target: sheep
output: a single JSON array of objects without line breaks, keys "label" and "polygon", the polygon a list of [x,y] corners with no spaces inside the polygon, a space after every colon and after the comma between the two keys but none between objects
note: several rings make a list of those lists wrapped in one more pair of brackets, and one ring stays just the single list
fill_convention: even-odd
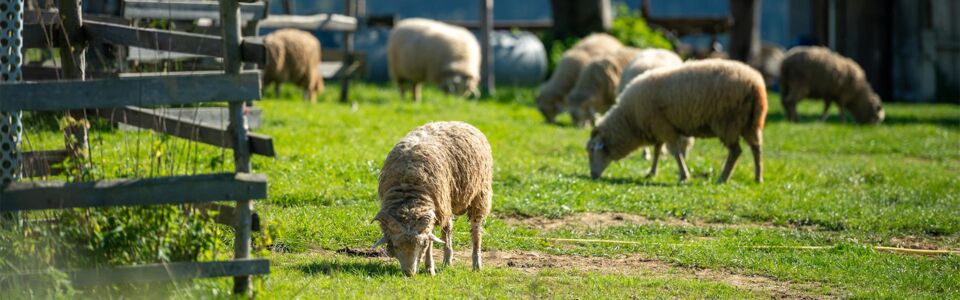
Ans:
[{"label": "sheep", "polygon": [[795,47],[786,54],[781,66],[782,103],[787,115],[787,119],[794,122],[798,120],[796,109],[796,103],[807,97],[824,98],[825,105],[819,121],[827,121],[831,104],[835,101],[840,108],[840,118],[846,122],[845,110],[851,112],[856,122],[862,124],[877,124],[882,122],[885,116],[880,97],[873,91],[860,66],[852,60],[835,53],[825,47]]},{"label": "sheep", "polygon": [[474,35],[463,27],[455,26],[432,20],[417,18],[401,20],[391,31],[388,39],[387,52],[388,68],[390,77],[398,85],[401,97],[405,96],[405,84],[410,81],[414,100],[419,102],[421,98],[420,83],[427,82],[437,84],[445,93],[463,96],[479,96],[478,86],[480,78],[480,47]]},{"label": "sheep", "polygon": [[690,176],[685,161],[686,153],[692,137],[717,137],[728,149],[728,156],[718,183],[726,182],[741,152],[739,137],[743,138],[750,147],[754,158],[756,183],[762,182],[762,132],[767,110],[767,101],[764,81],[759,73],[743,63],[727,60],[709,59],[649,71],[632,81],[619,97],[618,103],[603,117],[592,131],[586,147],[588,153],[591,177],[597,180],[613,160],[620,160],[641,146],[654,145],[654,158],[648,177],[656,176],[661,146],[665,144],[678,163],[680,183],[686,181]]},{"label": "sheep", "polygon": [[573,119],[575,126],[581,127],[587,124],[593,125],[596,114],[606,112],[615,102],[617,89],[623,69],[642,51],[636,48],[624,47],[616,51],[599,57],[591,61],[580,73],[574,87],[567,96],[566,101],[567,109]]},{"label": "sheep", "polygon": [[555,123],[555,117],[562,111],[566,95],[573,87],[582,68],[594,57],[612,52],[624,46],[610,34],[596,33],[586,37],[565,52],[558,62],[555,70],[548,81],[540,87],[536,100],[537,106],[547,123]]},{"label": "sheep", "polygon": [[263,41],[267,54],[267,60],[263,70],[263,85],[275,84],[275,91],[279,95],[282,82],[292,82],[304,89],[304,99],[315,103],[317,94],[324,90],[323,78],[320,74],[319,69],[321,58],[321,45],[317,38],[307,32],[295,29],[280,29],[264,37]]},{"label": "sheep", "polygon": [[[645,49],[640,51],[636,58],[631,62],[627,66],[622,73],[617,90],[618,94],[622,92],[625,88],[632,80],[645,72],[656,68],[674,66],[683,64],[683,60],[675,53],[671,51],[662,49]],[[652,160],[652,153],[648,147],[643,147],[643,157],[648,160]]]},{"label": "sheep", "polygon": [[[375,218],[380,224],[383,236],[374,246],[374,248],[386,243],[387,252],[399,260],[402,272],[409,277],[416,273],[420,258],[424,257],[425,268],[431,275],[435,274],[432,254],[432,244],[436,242],[444,245],[443,265],[449,265],[451,261],[453,216],[466,214],[470,218],[473,249],[473,268],[478,271],[481,267],[481,239],[482,225],[491,208],[493,159],[490,145],[483,133],[471,125],[460,122],[434,122],[422,126],[408,133],[391,151],[385,160],[379,179],[378,195],[382,206]],[[433,227],[441,226],[442,240],[433,235]]]}]

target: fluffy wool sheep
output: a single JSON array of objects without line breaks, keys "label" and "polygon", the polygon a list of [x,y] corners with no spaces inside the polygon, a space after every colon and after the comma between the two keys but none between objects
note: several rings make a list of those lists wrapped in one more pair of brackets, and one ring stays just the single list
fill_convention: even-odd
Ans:
[{"label": "fluffy wool sheep", "polygon": [[[434,271],[433,259],[431,254],[433,241],[444,244],[444,265],[451,263],[453,216],[466,214],[470,218],[473,249],[473,266],[476,271],[482,267],[480,255],[482,225],[491,208],[492,190],[492,171],[493,161],[490,146],[484,134],[471,125],[460,122],[434,122],[422,126],[407,134],[388,154],[380,174],[378,195],[381,202],[381,209],[374,219],[379,221],[383,236],[373,247],[386,243],[388,252],[399,260],[402,272],[410,277],[416,273],[420,258],[423,257],[426,270],[432,275]],[[433,235],[434,226],[441,226],[442,240]]]},{"label": "fluffy wool sheep", "polygon": [[563,110],[566,96],[573,87],[582,69],[592,58],[616,51],[624,46],[615,38],[605,33],[595,33],[584,38],[563,54],[549,80],[540,87],[536,101],[538,108],[548,123],[554,123],[556,115]]},{"label": "fluffy wool sheep", "polygon": [[267,61],[263,69],[263,85],[274,83],[278,95],[281,83],[286,82],[292,82],[304,89],[304,99],[315,103],[317,94],[323,91],[324,87],[323,79],[319,71],[319,67],[321,59],[321,45],[317,38],[307,32],[295,29],[280,29],[264,37],[263,41],[267,54]]},{"label": "fluffy wool sheep", "polygon": [[[618,94],[624,90],[627,85],[634,79],[647,71],[658,68],[675,66],[683,64],[683,60],[675,53],[671,51],[662,49],[645,49],[640,51],[636,58],[626,66],[621,76],[617,90]],[[643,147],[643,157],[648,160],[652,159],[652,153],[648,147]]]},{"label": "fluffy wool sheep", "polygon": [[387,58],[390,77],[398,86],[403,98],[406,83],[411,83],[414,100],[420,101],[420,85],[424,82],[436,84],[446,93],[464,96],[469,94],[480,96],[477,88],[480,78],[480,47],[474,35],[463,27],[455,26],[432,20],[417,18],[401,20],[390,32],[387,48]]},{"label": "fluffy wool sheep", "polygon": [[796,47],[788,51],[782,63],[781,70],[781,89],[783,94],[782,101],[788,120],[797,121],[796,103],[807,97],[824,99],[825,103],[820,120],[825,121],[829,114],[830,105],[835,101],[840,108],[841,119],[846,120],[844,111],[849,111],[857,122],[863,124],[876,124],[882,122],[885,116],[880,97],[875,93],[867,80],[861,67],[854,61],[833,52],[829,48],[819,47]]},{"label": "fluffy wool sheep", "polygon": [[615,102],[618,87],[622,72],[627,65],[636,58],[641,51],[635,48],[624,47],[614,52],[593,59],[580,73],[574,87],[567,96],[566,102],[567,108],[576,126],[594,125],[595,114],[606,112]]},{"label": "fluffy wool sheep", "polygon": [[681,182],[689,178],[689,172],[685,162],[686,152],[691,137],[718,137],[729,151],[719,182],[726,182],[741,152],[739,141],[741,136],[750,147],[754,158],[756,182],[762,182],[762,132],[767,110],[766,92],[762,76],[756,71],[742,63],[727,60],[709,59],[649,71],[633,81],[619,97],[618,103],[604,116],[593,130],[586,147],[589,156],[591,176],[597,179],[612,161],[622,159],[639,147],[654,145],[654,160],[648,177],[656,175],[661,146],[666,145],[679,165],[679,178]]}]

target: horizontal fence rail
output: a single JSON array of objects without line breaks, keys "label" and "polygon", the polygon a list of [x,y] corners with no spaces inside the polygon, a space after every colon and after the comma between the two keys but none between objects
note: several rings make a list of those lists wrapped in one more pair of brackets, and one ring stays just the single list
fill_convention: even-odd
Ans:
[{"label": "horizontal fence rail", "polygon": [[238,199],[265,199],[267,195],[267,180],[266,175],[239,173],[179,176],[138,179],[123,179],[73,183],[58,181],[39,181],[10,183],[0,191],[0,212],[72,208],[142,205],[198,203]]},{"label": "horizontal fence rail", "polygon": [[221,74],[209,74],[130,77],[116,79],[55,81],[43,82],[30,82],[4,86],[0,91],[0,111],[32,110],[37,111],[55,111],[92,108],[107,108],[129,106],[177,105],[219,101],[242,101],[259,100],[261,95],[261,83],[258,71],[247,71],[239,75]]},{"label": "horizontal fence rail", "polygon": [[[153,110],[134,107],[125,107],[123,108],[91,110],[91,114],[104,118],[116,123],[121,123],[158,132],[223,148],[233,148],[231,134],[228,130],[187,120],[181,117],[166,115]],[[248,133],[248,137],[251,153],[269,157],[275,156],[272,138],[260,134]]]},{"label": "horizontal fence rail", "polygon": [[[194,20],[203,18],[220,21],[219,3],[215,1],[181,1],[159,0],[126,0],[124,1],[123,17],[127,19],[159,19],[182,20]],[[266,10],[263,2],[258,2],[254,3],[240,3],[240,19],[243,21],[260,20],[266,17]]]}]

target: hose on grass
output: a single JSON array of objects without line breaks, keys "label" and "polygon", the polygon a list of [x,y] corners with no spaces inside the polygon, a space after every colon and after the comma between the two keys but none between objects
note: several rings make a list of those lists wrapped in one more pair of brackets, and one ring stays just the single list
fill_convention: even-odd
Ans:
[{"label": "hose on grass", "polygon": [[[869,246],[874,250],[878,251],[898,253],[902,254],[934,256],[939,255],[960,255],[960,250],[923,249],[917,249],[883,246]],[[648,245],[651,243],[647,243],[632,241],[615,240],[603,239],[583,239],[563,238],[529,237],[513,236],[513,238],[542,240],[556,242],[591,243],[625,244],[638,245]],[[760,249],[784,249],[807,250],[825,250],[837,248],[836,246],[790,246],[746,245],[739,248]],[[691,244],[666,244],[670,246],[695,246]]]}]

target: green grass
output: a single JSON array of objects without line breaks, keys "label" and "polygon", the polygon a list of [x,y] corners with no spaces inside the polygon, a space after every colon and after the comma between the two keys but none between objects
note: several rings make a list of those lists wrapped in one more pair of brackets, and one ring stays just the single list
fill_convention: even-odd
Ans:
[{"label": "green grass", "polygon": [[[273,274],[258,283],[261,298],[455,297],[530,298],[551,297],[572,298],[643,297],[722,298],[771,297],[718,280],[702,280],[683,275],[683,270],[704,269],[734,274],[757,275],[792,284],[816,287],[803,289],[809,296],[902,297],[944,298],[960,296],[960,255],[925,257],[874,251],[872,245],[896,245],[896,240],[909,239],[940,249],[960,249],[960,114],[960,106],[886,104],[887,119],[882,126],[858,126],[840,123],[835,116],[827,123],[814,122],[822,104],[808,101],[800,104],[801,124],[785,123],[776,94],[771,94],[771,109],[764,135],[765,183],[753,184],[751,156],[743,155],[728,185],[715,185],[726,150],[714,139],[697,140],[688,161],[693,177],[690,182],[678,185],[675,162],[664,159],[660,175],[650,180],[643,178],[650,164],[636,154],[613,164],[600,180],[589,180],[585,146],[588,130],[545,124],[532,105],[533,89],[501,89],[496,100],[470,101],[443,96],[434,89],[426,89],[422,104],[398,100],[396,91],[390,86],[358,85],[352,91],[358,105],[340,104],[334,98],[340,93],[332,84],[317,105],[302,102],[297,91],[287,86],[280,98],[262,101],[264,126],[258,132],[274,137],[277,158],[255,157],[252,168],[269,176],[269,198],[257,205],[282,252],[265,255],[273,261]],[[369,247],[379,236],[379,228],[370,222],[378,207],[376,192],[380,164],[393,145],[412,129],[429,121],[458,120],[473,124],[486,134],[492,145],[495,159],[493,216],[486,225],[485,251],[518,250],[577,257],[637,255],[670,263],[676,275],[585,272],[561,266],[533,272],[505,267],[473,272],[466,268],[467,257],[458,257],[457,264],[433,277],[403,278],[394,262],[334,254],[332,250]],[[644,216],[654,223],[595,228],[567,227],[548,231],[507,224],[502,218],[545,217],[556,218],[581,212],[620,212]],[[136,141],[168,148],[173,163],[184,145],[148,134],[136,139],[132,133],[110,131],[94,135],[94,145],[131,144]],[[199,171],[231,170],[229,151],[224,162],[220,150],[201,146],[196,158],[180,158],[183,165],[201,164]],[[604,239],[641,242],[637,244],[561,243],[532,239],[537,237]],[[136,157],[120,147],[101,150],[100,161]],[[456,223],[455,249],[469,248],[465,221]],[[203,293],[228,289],[228,280],[213,280],[196,288]],[[106,177],[130,174],[132,162],[100,172]],[[59,137],[53,132],[32,138],[39,145],[56,145]],[[820,250],[756,247],[829,246]],[[146,160],[140,163],[144,170],[163,169]],[[700,226],[676,225],[677,218]]]}]

